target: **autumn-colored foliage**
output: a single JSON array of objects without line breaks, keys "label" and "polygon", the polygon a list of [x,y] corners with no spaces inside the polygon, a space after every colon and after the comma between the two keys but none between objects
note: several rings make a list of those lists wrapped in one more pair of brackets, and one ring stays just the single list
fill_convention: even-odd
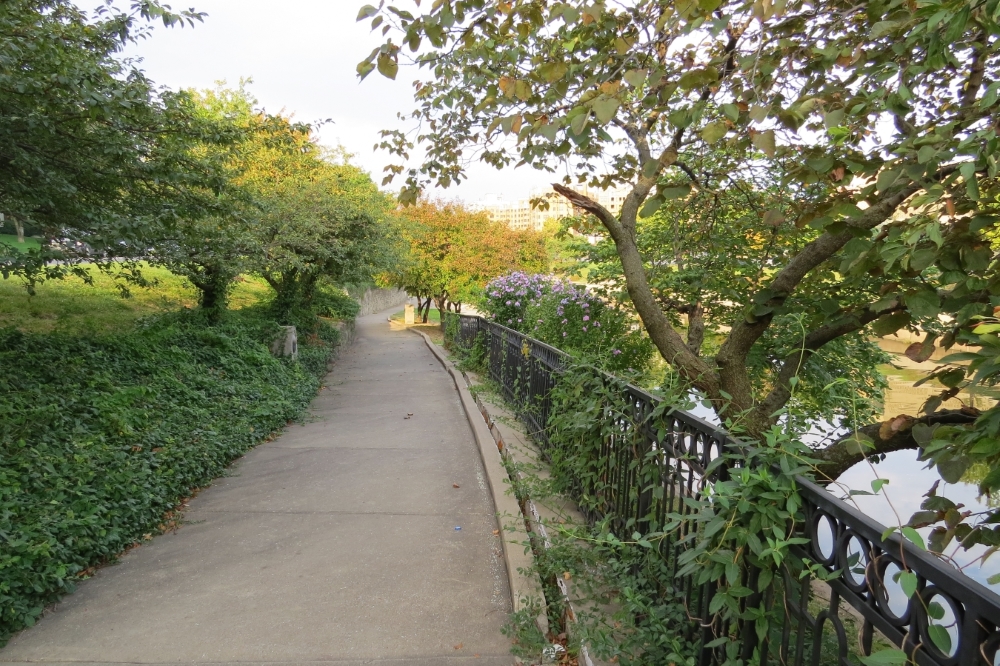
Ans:
[{"label": "autumn-colored foliage", "polygon": [[419,298],[426,322],[426,312],[432,300],[439,309],[459,309],[495,277],[516,270],[536,271],[545,269],[547,261],[544,237],[537,232],[514,230],[490,219],[486,213],[472,211],[459,204],[441,201],[423,200],[398,211],[402,232],[409,255],[399,270],[389,277],[391,281]]}]

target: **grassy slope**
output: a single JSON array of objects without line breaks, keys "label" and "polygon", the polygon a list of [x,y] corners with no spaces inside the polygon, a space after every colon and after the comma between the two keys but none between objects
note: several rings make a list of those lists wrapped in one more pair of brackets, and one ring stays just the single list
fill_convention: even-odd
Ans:
[{"label": "grassy slope", "polygon": [[[208,326],[194,305],[195,294],[185,281],[162,271],[150,271],[161,280],[155,289],[135,289],[131,299],[121,299],[111,280],[95,274],[95,287],[73,280],[46,283],[32,299],[18,282],[0,281],[0,477],[0,648],[13,633],[34,623],[46,605],[73,589],[75,582],[126,549],[175,524],[175,511],[183,498],[221,474],[228,463],[299,415],[314,396],[337,340],[337,331],[310,318],[292,322],[300,327],[300,357],[297,363],[273,357],[266,347],[277,329],[265,307],[247,307],[227,315],[219,326]],[[270,293],[268,286],[246,281],[235,290],[234,307],[251,305]],[[156,314],[139,326],[137,320]]]},{"label": "grassy slope", "polygon": [[[115,330],[129,329],[138,318],[196,306],[197,302],[196,290],[187,280],[160,268],[145,268],[143,274],[158,281],[154,288],[130,288],[130,298],[123,298],[111,278],[97,270],[90,270],[95,284],[89,285],[76,277],[46,282],[37,286],[35,295],[31,297],[22,283],[14,279],[0,280],[0,328],[12,326],[22,331],[35,333],[60,332],[77,335],[93,335]],[[264,299],[270,294],[270,287],[258,278],[247,278],[236,285],[231,297],[231,308],[237,309],[251,305]]]},{"label": "grassy slope", "polygon": [[25,239],[24,243],[19,243],[16,235],[4,234],[0,234],[0,242],[9,245],[22,252],[32,249],[37,249],[40,247],[40,243],[37,239],[28,237]]}]

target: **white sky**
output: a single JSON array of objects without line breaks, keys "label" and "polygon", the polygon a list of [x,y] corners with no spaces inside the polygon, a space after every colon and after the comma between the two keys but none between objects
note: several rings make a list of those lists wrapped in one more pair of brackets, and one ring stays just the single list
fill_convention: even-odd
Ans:
[{"label": "white sky", "polygon": [[[321,127],[321,142],[332,147],[339,143],[356,155],[355,162],[370,172],[376,183],[381,183],[384,166],[392,160],[387,152],[373,150],[380,129],[410,126],[400,125],[395,114],[413,110],[412,83],[417,77],[417,70],[403,66],[394,82],[374,72],[359,84],[354,67],[381,41],[381,33],[370,34],[367,22],[354,22],[363,0],[172,0],[173,9],[192,7],[208,15],[203,23],[191,27],[166,29],[159,24],[150,38],[129,49],[126,55],[142,57],[140,66],[155,83],[173,88],[210,88],[223,79],[235,88],[241,77],[254,79],[248,89],[269,112],[291,111],[298,120],[307,122],[330,118],[335,122]],[[472,202],[492,194],[508,199],[525,198],[533,188],[545,187],[552,179],[549,175],[526,168],[497,171],[487,165],[477,164],[469,170],[470,179],[447,190],[434,190],[430,194]],[[80,6],[90,9],[95,0],[78,0]],[[396,179],[391,188],[401,187],[403,181]]]}]

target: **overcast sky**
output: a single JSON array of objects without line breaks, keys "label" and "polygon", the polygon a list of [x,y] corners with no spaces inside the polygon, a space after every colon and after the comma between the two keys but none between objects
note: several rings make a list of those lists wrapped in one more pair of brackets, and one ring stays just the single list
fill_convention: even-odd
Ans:
[{"label": "overcast sky", "polygon": [[[210,88],[223,79],[235,87],[241,78],[253,78],[250,90],[268,112],[286,111],[306,122],[330,118],[335,122],[320,130],[322,143],[333,146],[339,143],[356,155],[355,161],[370,172],[378,184],[382,181],[382,169],[391,159],[386,152],[372,150],[381,129],[400,126],[395,114],[412,110],[412,83],[418,72],[402,67],[396,81],[390,81],[375,73],[359,84],[355,71],[356,64],[380,43],[381,33],[371,34],[366,22],[356,23],[355,18],[365,0],[172,0],[174,9],[190,6],[208,14],[204,22],[192,28],[155,28],[152,37],[129,49],[128,55],[142,57],[141,67],[156,83],[173,88]],[[499,172],[485,165],[476,165],[466,183],[435,194],[471,202],[493,193],[512,200],[526,196],[533,187],[543,187],[552,179],[527,168]],[[92,5],[92,0],[78,0],[81,6]]]}]

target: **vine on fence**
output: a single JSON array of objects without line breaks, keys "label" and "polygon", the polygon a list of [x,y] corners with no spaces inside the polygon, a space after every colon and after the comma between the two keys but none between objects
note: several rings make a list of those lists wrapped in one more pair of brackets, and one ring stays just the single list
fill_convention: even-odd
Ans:
[{"label": "vine on fence", "polygon": [[[703,421],[673,409],[689,407],[690,397],[681,384],[666,384],[657,398],[589,365],[510,331],[470,318],[451,332],[466,344],[479,332],[473,348],[478,359],[490,361],[486,373],[494,377],[544,452],[550,473],[533,478],[529,468],[512,475],[518,495],[540,500],[570,498],[587,516],[573,525],[557,521],[547,527],[553,546],[534,550],[543,581],[573,580],[576,621],[561,630],[572,629],[577,644],[585,640],[596,655],[625,664],[717,664],[739,666],[806,660],[813,665],[862,663],[868,666],[910,663],[916,650],[936,655],[929,663],[946,663],[956,649],[957,615],[949,622],[945,607],[923,588],[950,575],[925,562],[922,570],[912,569],[903,548],[885,540],[895,530],[924,551],[921,536],[900,522],[888,531],[877,523],[847,522],[847,532],[832,532],[838,554],[827,556],[818,535],[817,517],[834,508],[815,494],[820,490],[800,477],[816,470],[811,449],[779,424],[752,442],[735,441]],[[890,577],[914,614],[902,627],[886,625],[884,612],[873,626],[874,603],[883,606]],[[974,645],[992,655],[994,619],[988,610],[983,638],[962,641],[964,655]],[[840,594],[850,594],[850,605],[865,605],[863,616],[840,615]],[[871,545],[851,552],[852,530],[866,530]],[[853,494],[885,494],[886,478],[872,481],[872,493],[852,489]],[[827,600],[810,584],[817,579],[830,581]],[[994,603],[973,592],[962,603]],[[738,415],[725,424],[729,433],[738,432]],[[555,625],[565,611],[555,602]]]}]

